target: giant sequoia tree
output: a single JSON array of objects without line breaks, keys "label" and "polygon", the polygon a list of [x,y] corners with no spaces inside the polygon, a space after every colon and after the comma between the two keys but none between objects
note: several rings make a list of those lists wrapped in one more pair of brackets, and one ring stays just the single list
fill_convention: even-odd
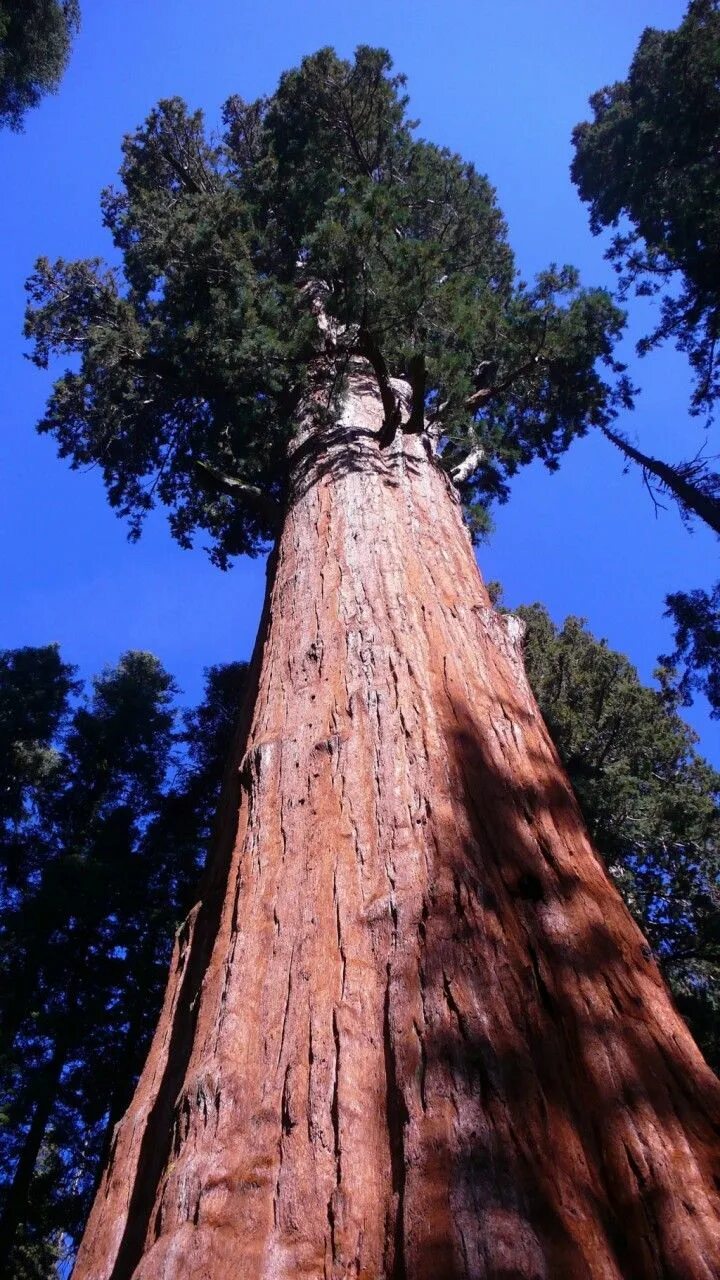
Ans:
[{"label": "giant sequoia tree", "polygon": [[124,265],[38,263],[27,324],[40,365],[59,352],[76,357],[55,386],[43,424],[75,466],[99,463],[113,504],[139,530],[144,512],[161,500],[183,545],[202,530],[217,561],[272,544],[267,601],[251,671],[249,698],[221,808],[220,835],[199,902],[178,939],[161,1020],[132,1105],[118,1130],[76,1265],[76,1278],[367,1276],[371,1277],[710,1276],[720,1263],[715,1163],[718,1088],[672,1004],[651,953],[589,843],[571,790],[524,678],[517,623],[495,614],[478,573],[460,505],[475,528],[519,467],[539,457],[552,468],[577,433],[609,423],[630,392],[611,351],[623,319],[604,292],[581,290],[574,270],[550,268],[531,287],[518,281],[492,188],[469,163],[416,137],[387,54],[362,48],[351,65],[324,50],[284,77],[269,100],[226,103],[222,138],[208,141],[200,118],[175,100],[161,104],[125,146],[121,189],[105,193],[104,214]]}]

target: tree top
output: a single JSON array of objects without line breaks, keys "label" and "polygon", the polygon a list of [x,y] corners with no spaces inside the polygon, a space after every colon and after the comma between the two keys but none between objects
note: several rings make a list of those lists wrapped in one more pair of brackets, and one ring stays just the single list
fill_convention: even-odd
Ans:
[{"label": "tree top", "polygon": [[716,0],[692,0],[678,29],[669,31],[647,28],[640,39],[626,80],[604,87],[589,98],[594,118],[578,125],[573,134],[575,152],[571,172],[582,199],[588,204],[593,233],[615,228],[607,256],[617,270],[623,296],[633,289],[639,296],[660,296],[659,320],[653,331],[638,344],[641,355],[669,339],[688,356],[695,378],[691,412],[707,413],[720,394],[720,377],[716,349],[720,326],[720,167],[717,160],[720,141],[720,3]]},{"label": "tree top", "polygon": [[25,114],[37,105],[45,94],[56,91],[68,62],[72,40],[80,25],[79,0],[0,0],[0,127],[5,126],[16,132],[22,131]]},{"label": "tree top", "polygon": [[[249,103],[236,96],[226,102],[220,136],[208,135],[202,116],[177,99],[163,100],[124,142],[119,186],[103,193],[102,207],[121,265],[40,260],[30,281],[26,332],[34,341],[33,361],[44,368],[55,355],[72,357],[56,383],[39,430],[52,433],[74,467],[95,464],[102,469],[110,501],[137,535],[144,515],[158,500],[168,506],[173,534],[185,546],[199,529],[210,535],[212,556],[223,565],[236,553],[255,553],[273,538],[288,494],[288,445],[320,375],[341,391],[350,356],[364,357],[372,366],[386,412],[381,445],[399,430],[423,432],[459,486],[469,510],[507,496],[509,478],[536,456],[553,468],[575,435],[608,422],[631,400],[631,388],[612,352],[624,319],[605,291],[582,289],[575,269],[551,266],[530,286],[519,279],[493,187],[470,162],[415,135],[402,76],[394,74],[387,51],[360,46],[352,63],[324,48],[282,76],[275,94]],[[405,379],[411,387],[411,408],[404,416],[390,383],[392,377]],[[318,324],[318,292],[329,326]]]}]

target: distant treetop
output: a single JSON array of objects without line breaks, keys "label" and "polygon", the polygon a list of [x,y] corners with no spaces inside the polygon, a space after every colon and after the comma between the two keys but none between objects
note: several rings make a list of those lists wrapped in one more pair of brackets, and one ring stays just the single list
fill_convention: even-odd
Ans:
[{"label": "distant treetop", "polygon": [[15,131],[22,129],[26,112],[38,105],[44,95],[57,90],[69,58],[72,40],[79,27],[80,19],[79,0],[0,0],[0,127],[6,126]]},{"label": "distant treetop", "polygon": [[692,0],[677,30],[645,29],[626,79],[597,91],[590,99],[594,120],[577,125],[573,135],[575,151],[571,172],[582,199],[589,205],[592,231],[616,228],[607,256],[618,271],[622,292],[662,296],[657,327],[638,344],[641,354],[669,338],[688,356],[695,377],[692,412],[708,411],[720,394],[718,339],[720,331],[720,0]]}]

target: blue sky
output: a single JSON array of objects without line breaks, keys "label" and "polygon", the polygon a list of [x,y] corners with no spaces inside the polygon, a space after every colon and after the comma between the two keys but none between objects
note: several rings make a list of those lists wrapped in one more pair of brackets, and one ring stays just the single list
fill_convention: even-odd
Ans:
[{"label": "blue sky", "polygon": [[[241,559],[227,575],[213,568],[200,548],[188,554],[173,545],[161,513],[151,519],[140,545],[128,545],[124,526],[108,509],[98,473],[73,473],[55,457],[52,441],[34,434],[49,382],[22,357],[23,283],[39,253],[68,258],[107,254],[110,246],[99,217],[98,193],[117,173],[120,141],[161,97],[180,94],[217,124],[221,102],[234,91],[248,98],[272,91],[282,70],[325,43],[347,56],[359,42],[384,45],[408,77],[412,114],[420,118],[420,135],[454,148],[488,174],[496,187],[522,274],[530,275],[551,261],[577,264],[586,283],[611,283],[601,240],[594,240],[568,174],[572,125],[587,116],[587,98],[595,89],[624,76],[644,26],[676,27],[685,5],[669,0],[503,0],[366,0],[362,4],[320,0],[124,0],[83,0],[83,26],[61,91],[29,116],[24,135],[0,134],[0,164],[5,195],[0,208],[0,463],[4,500],[0,509],[0,647],[60,641],[65,657],[90,675],[129,647],[151,648],[175,675],[190,702],[199,695],[203,666],[250,654],[264,587],[264,565]],[[559,622],[570,612],[587,617],[592,630],[629,656],[646,679],[671,636],[661,611],[667,591],[709,584],[716,569],[716,544],[704,528],[688,534],[672,507],[657,517],[636,472],[624,476],[620,457],[606,441],[592,436],[574,444],[556,476],[532,466],[515,481],[511,501],[496,512],[496,533],[478,555],[485,577],[501,579],[509,605],[541,600]],[[694,454],[705,442],[703,427],[687,415],[688,382],[683,359],[668,351],[642,361],[633,372],[644,390],[636,412],[620,424],[641,447],[671,460]],[[717,729],[699,706],[690,713],[705,752],[720,763]],[[632,328],[636,336],[647,326],[647,312],[632,304]]]}]

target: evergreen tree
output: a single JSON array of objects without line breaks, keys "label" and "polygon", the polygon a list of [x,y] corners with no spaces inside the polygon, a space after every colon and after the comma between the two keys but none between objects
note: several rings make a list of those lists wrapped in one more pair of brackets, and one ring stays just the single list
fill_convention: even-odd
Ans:
[{"label": "evergreen tree", "polygon": [[621,227],[613,237],[607,255],[617,270],[622,294],[634,289],[639,296],[660,296],[660,317],[656,328],[640,342],[641,354],[670,339],[687,354],[696,379],[691,408],[696,414],[711,408],[720,393],[720,368],[716,349],[720,323],[720,176],[716,160],[720,134],[720,7],[717,0],[692,0],[677,31],[644,30],[626,80],[599,90],[590,99],[594,120],[575,127],[572,175],[582,199],[589,205],[592,231]]},{"label": "evergreen tree", "polygon": [[[23,790],[17,789],[4,826],[5,874],[0,903],[3,1056],[0,1068],[4,1121],[0,1132],[1,1274],[16,1278],[49,1276],[54,1260],[77,1239],[114,1128],[132,1092],[158,1012],[174,928],[189,907],[207,842],[221,776],[217,756],[226,749],[243,674],[242,664],[208,674],[208,700],[180,726],[171,703],[175,690],[172,680],[150,654],[130,653],[95,681],[91,698],[72,707],[68,697],[80,690],[53,646],[45,649],[7,651],[0,656],[0,720],[5,760],[23,766]],[[227,697],[223,714],[216,707],[219,686]]]},{"label": "evergreen tree", "polygon": [[[3,780],[0,792],[0,820],[2,824],[2,890],[4,896],[11,886],[13,873],[10,844],[14,827],[28,811],[32,797],[55,772],[59,762],[51,744],[61,729],[68,711],[68,699],[76,689],[73,668],[62,662],[57,645],[51,645],[44,648],[23,648],[0,653],[0,752],[3,763]],[[24,869],[22,879],[28,879]]]},{"label": "evergreen tree", "polygon": [[[61,758],[54,745],[69,715],[69,698],[78,689],[73,668],[62,662],[57,646],[25,648],[0,653],[0,755],[4,780],[0,792],[0,981],[7,998],[14,975],[11,959],[13,918],[20,909],[24,896],[42,873],[45,851],[38,815],[39,805],[52,791],[60,772]],[[37,1229],[28,1233],[23,1222],[12,1264],[17,1280],[51,1274],[57,1257],[57,1222],[52,1214],[47,1222],[44,1207],[36,1206]],[[11,1095],[20,1085],[22,1066],[4,1034],[0,1043],[0,1147],[4,1158],[8,1126],[12,1124]]]},{"label": "evergreen tree", "polygon": [[0,0],[0,124],[17,131],[21,130],[26,112],[36,106],[44,95],[57,89],[68,62],[72,39],[78,29],[80,19],[79,0]]},{"label": "evergreen tree", "polygon": [[[717,0],[692,0],[680,25],[675,31],[644,30],[626,80],[599,90],[590,99],[594,119],[575,127],[572,175],[582,199],[589,205],[592,232],[615,228],[607,256],[618,273],[621,298],[633,290],[637,295],[660,298],[659,323],[637,345],[641,356],[668,340],[688,356],[694,379],[690,413],[712,416],[720,390],[718,343],[720,332],[720,175],[717,159],[720,136],[720,6]],[[642,469],[646,484],[674,497],[684,518],[695,515],[720,532],[720,476],[699,452],[688,462],[672,465],[642,454],[615,430],[604,428],[605,435]],[[719,661],[717,647],[707,647],[713,633],[710,597],[698,590],[671,594],[666,601],[676,629],[676,649],[671,661],[683,664],[682,689],[706,691],[715,714],[720,714],[720,702],[713,673]]]},{"label": "evergreen tree", "polygon": [[249,680],[246,713],[228,767],[216,842],[198,901],[177,941],[162,1013],[135,1095],[115,1138],[76,1261],[75,1279],[311,1275],[463,1280],[482,1276],[707,1274],[719,1266],[714,1182],[718,1087],[677,1014],[646,944],[591,848],[570,789],[524,678],[515,625],[496,616],[480,580],[459,504],[477,529],[520,467],[538,458],[553,468],[576,434],[611,424],[631,392],[612,351],[623,318],[604,291],[582,289],[572,268],[548,268],[531,287],[519,281],[490,183],[453,153],[418,139],[387,53],[362,47],[351,64],[325,49],[285,75],[269,100],[226,103],[222,138],[208,140],[200,118],[175,99],[161,104],[125,143],[121,189],[105,193],[103,211],[123,264],[40,262],[31,281],[28,327],[38,365],[64,352],[75,358],[55,385],[42,426],[74,465],[99,463],[111,502],[137,533],[146,510],[162,501],[181,544],[203,532],[218,563],[272,543],[267,600]]},{"label": "evergreen tree", "polygon": [[[58,380],[40,430],[51,433],[75,466],[94,461],[102,468],[110,501],[137,534],[144,515],[158,499],[168,505],[173,533],[186,546],[197,528],[211,534],[214,559],[224,565],[232,554],[253,553],[273,539],[288,496],[289,446],[322,366],[332,409],[354,358],[371,363],[384,403],[386,445],[398,427],[428,437],[480,521],[487,502],[507,497],[510,476],[536,457],[552,469],[575,435],[611,421],[631,392],[611,349],[624,321],[604,291],[581,289],[574,269],[550,267],[530,288],[517,279],[503,221],[488,181],[450,152],[414,138],[402,85],[384,52],[361,48],[351,66],[325,49],[284,77],[274,98],[248,104],[234,97],[224,106],[225,132],[217,144],[206,140],[201,112],[191,113],[179,99],[164,101],[123,145],[122,189],[104,192],[103,216],[123,257],[123,270],[105,269],[98,261],[38,263],[29,285],[27,332],[34,340],[34,361],[45,368],[52,353],[79,353],[82,366]],[[405,414],[391,378],[407,378],[413,392]],[[616,375],[607,383],[597,365]]]},{"label": "evergreen tree", "polygon": [[667,598],[667,614],[672,617],[675,625],[675,651],[663,659],[666,666],[675,669],[679,663],[683,663],[682,674],[678,684],[679,691],[686,705],[691,701],[693,691],[698,690],[707,697],[713,718],[720,718],[720,581],[709,591],[698,589],[688,592],[675,592]]}]

